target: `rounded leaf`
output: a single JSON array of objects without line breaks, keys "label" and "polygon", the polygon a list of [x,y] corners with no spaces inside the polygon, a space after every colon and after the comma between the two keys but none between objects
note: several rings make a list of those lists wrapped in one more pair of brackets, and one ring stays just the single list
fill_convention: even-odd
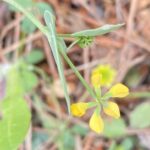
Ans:
[{"label": "rounded leaf", "polygon": [[107,120],[104,121],[105,125],[104,131],[103,133],[105,137],[114,139],[115,138],[120,137],[124,135],[125,135],[126,131],[126,126],[125,121],[121,118],[117,119]]},{"label": "rounded leaf", "polygon": [[150,114],[149,116],[150,112],[150,103],[146,102],[144,103],[142,103],[138,105],[137,106],[131,113],[130,116],[130,123],[131,127],[138,128],[143,128],[150,127]]},{"label": "rounded leaf", "polygon": [[23,141],[28,131],[30,125],[31,117],[31,113],[29,108],[26,102],[23,98],[17,98],[17,94],[16,97],[12,97],[12,99],[6,99],[2,102],[0,106],[0,110],[2,111],[2,119],[0,119],[0,132],[1,136],[0,141],[0,149],[3,150],[17,150],[19,146]]}]

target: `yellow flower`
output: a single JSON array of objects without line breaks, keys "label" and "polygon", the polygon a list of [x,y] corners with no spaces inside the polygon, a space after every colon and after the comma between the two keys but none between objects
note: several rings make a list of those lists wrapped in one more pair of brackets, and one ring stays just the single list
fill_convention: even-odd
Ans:
[{"label": "yellow flower", "polygon": [[113,102],[108,102],[108,104],[105,108],[104,106],[104,109],[103,109],[106,114],[117,119],[120,117],[120,112],[119,108],[117,104]]},{"label": "yellow flower", "polygon": [[72,104],[71,107],[71,113],[75,116],[80,117],[84,115],[88,107],[88,104],[83,102],[79,102],[79,103]]},{"label": "yellow flower", "polygon": [[99,66],[94,69],[93,68],[92,75],[96,74],[100,74],[102,76],[100,81],[100,85],[103,86],[110,86],[114,80],[116,73],[116,71],[109,65],[99,65]]},{"label": "yellow flower", "polygon": [[119,98],[127,96],[129,94],[129,90],[128,87],[127,87],[124,85],[120,83],[119,83],[115,85],[109,90],[109,93],[113,94],[112,95],[112,97],[121,97]]},{"label": "yellow flower", "polygon": [[101,133],[103,131],[104,125],[103,121],[99,113],[98,115],[96,111],[95,111],[92,116],[89,123],[90,128],[97,133]]},{"label": "yellow flower", "polygon": [[96,88],[100,88],[101,75],[100,74],[95,72],[95,74],[94,72],[91,76],[91,81],[92,85]]}]

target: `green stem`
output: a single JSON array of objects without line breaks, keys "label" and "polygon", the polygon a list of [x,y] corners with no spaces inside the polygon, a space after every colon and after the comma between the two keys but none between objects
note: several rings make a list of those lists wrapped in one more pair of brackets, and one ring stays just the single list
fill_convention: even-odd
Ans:
[{"label": "green stem", "polygon": [[101,89],[99,88],[94,88],[95,94],[97,98],[96,100],[99,104],[100,103],[101,93]]},{"label": "green stem", "polygon": [[98,105],[97,102],[88,102],[88,108],[90,108],[94,107]]},{"label": "green stem", "polygon": [[96,95],[95,94],[91,88],[84,79],[76,68],[72,62],[63,50],[59,49],[60,52],[63,56],[66,61],[77,76],[80,80],[84,86],[88,91],[93,98],[96,99]]},{"label": "green stem", "polygon": [[128,96],[128,98],[150,98],[150,92],[131,92]]},{"label": "green stem", "polygon": [[58,36],[64,38],[69,38],[67,37],[75,38],[70,34],[57,34]]},{"label": "green stem", "polygon": [[76,40],[70,44],[66,51],[68,52],[79,40],[80,39]]}]

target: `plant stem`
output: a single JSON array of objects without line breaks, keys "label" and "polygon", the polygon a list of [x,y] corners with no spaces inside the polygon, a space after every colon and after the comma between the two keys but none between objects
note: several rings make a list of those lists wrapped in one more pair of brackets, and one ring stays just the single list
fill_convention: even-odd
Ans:
[{"label": "plant stem", "polygon": [[56,34],[60,37],[65,38],[71,37],[73,38],[75,37],[70,34]]},{"label": "plant stem", "polygon": [[70,44],[66,51],[68,52],[79,40],[76,40]]},{"label": "plant stem", "polygon": [[59,51],[63,56],[66,61],[77,76],[80,80],[84,86],[88,91],[93,98],[96,99],[96,95],[95,94],[91,88],[84,79],[76,68],[72,62],[63,50],[59,49]]},{"label": "plant stem", "polygon": [[91,108],[97,106],[97,102],[88,102],[88,108]]},{"label": "plant stem", "polygon": [[150,92],[131,92],[128,97],[131,98],[150,98]]}]

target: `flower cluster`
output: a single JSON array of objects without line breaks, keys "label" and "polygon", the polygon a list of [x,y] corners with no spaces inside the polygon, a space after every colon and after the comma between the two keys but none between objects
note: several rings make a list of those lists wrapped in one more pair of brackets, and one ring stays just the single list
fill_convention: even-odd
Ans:
[{"label": "flower cluster", "polygon": [[94,38],[90,36],[82,36],[77,38],[80,40],[77,42],[80,47],[83,48],[87,47],[88,46],[93,42]]},{"label": "flower cluster", "polygon": [[101,65],[97,66],[97,67],[93,69],[91,77],[91,81],[93,86],[96,86],[96,84],[99,84],[99,88],[100,86],[104,86],[109,87],[111,85],[114,80],[116,74],[116,70],[115,70],[109,65]]},{"label": "flower cluster", "polygon": [[[96,100],[91,102],[81,102],[75,103],[71,105],[71,111],[74,116],[80,117],[84,115],[86,113],[87,109],[94,107],[95,108],[94,112],[91,117],[89,123],[90,128],[97,133],[101,133],[103,131],[104,125],[103,120],[100,115],[100,112],[103,110],[104,113],[116,119],[118,119],[120,116],[120,111],[118,105],[114,102],[111,101],[111,98],[118,97],[118,98],[122,98],[128,95],[129,94],[129,90],[126,86],[121,83],[118,83],[114,85],[102,96],[101,93],[101,85],[110,85],[113,80],[113,79],[115,72],[110,66],[109,68],[107,64],[105,69],[105,65],[103,66],[99,66],[98,69],[94,69],[91,76],[91,80],[96,97]],[[112,75],[107,75],[107,79],[105,76],[107,74],[111,73],[110,74]]]}]

